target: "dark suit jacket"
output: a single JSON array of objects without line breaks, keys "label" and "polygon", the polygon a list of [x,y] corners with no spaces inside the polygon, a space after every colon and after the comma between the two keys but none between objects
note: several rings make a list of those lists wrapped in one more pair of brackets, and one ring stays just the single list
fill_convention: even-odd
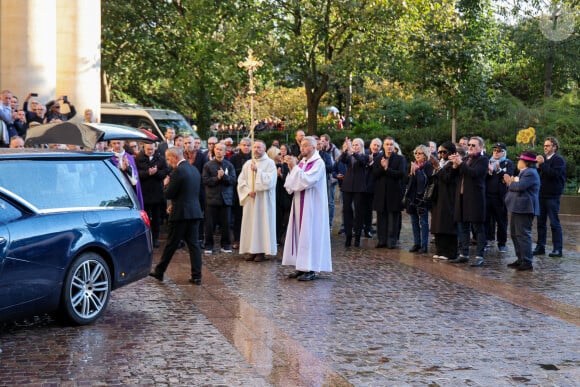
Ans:
[{"label": "dark suit jacket", "polygon": [[381,159],[386,158],[385,154],[381,153],[374,159],[372,172],[374,176],[375,180],[374,186],[375,188],[373,200],[373,209],[379,212],[397,212],[402,210],[401,204],[403,193],[402,183],[405,177],[407,169],[405,159],[401,156],[394,153],[391,154],[387,170],[384,169],[381,164]]},{"label": "dark suit jacket", "polygon": [[[488,170],[488,158],[483,155],[476,157],[470,157],[461,164],[457,169],[459,173],[459,177],[457,182],[455,208],[455,222],[472,222],[476,223],[485,222],[486,216],[486,198],[485,181]],[[460,201],[462,181],[463,183],[463,201]]]},{"label": "dark suit jacket", "polygon": [[169,221],[177,221],[191,219],[202,219],[203,215],[199,201],[199,191],[201,183],[201,178],[197,169],[189,164],[185,159],[170,173],[170,182],[165,188],[165,198],[172,201],[172,209],[169,217]]},{"label": "dark suit jacket", "polygon": [[[142,194],[145,204],[156,204],[164,201],[163,179],[169,174],[169,168],[164,158],[156,150],[151,161],[142,150],[136,157],[135,160],[139,175],[139,179],[141,184]],[[158,168],[157,173],[153,175],[149,175],[149,168],[154,167],[155,165]]]}]

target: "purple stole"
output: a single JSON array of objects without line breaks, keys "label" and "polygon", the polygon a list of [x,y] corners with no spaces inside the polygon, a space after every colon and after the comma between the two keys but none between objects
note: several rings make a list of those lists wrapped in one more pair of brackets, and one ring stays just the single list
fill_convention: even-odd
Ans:
[{"label": "purple stole", "polygon": [[[136,173],[135,177],[137,181],[134,187],[131,182],[127,177],[127,179],[131,185],[134,189],[137,195],[139,203],[140,203],[141,209],[144,209],[144,204],[140,182],[138,177],[137,168],[134,159],[131,155],[124,152],[122,157],[127,158],[128,163],[132,169],[132,173]],[[111,159],[113,164],[118,168],[119,166],[119,159],[115,154]],[[126,172],[120,171],[124,174]]]},{"label": "purple stole", "polygon": [[[300,234],[303,215],[305,191],[305,190],[300,191],[300,198],[299,219],[299,232]],[[300,162],[298,165],[299,168],[304,169],[305,172],[308,172],[312,167],[317,160],[317,159],[311,161],[304,166],[304,162]],[[293,235],[292,242],[293,240],[292,253],[293,255],[294,253],[294,245],[295,235]],[[294,227],[292,230],[294,234]]]}]

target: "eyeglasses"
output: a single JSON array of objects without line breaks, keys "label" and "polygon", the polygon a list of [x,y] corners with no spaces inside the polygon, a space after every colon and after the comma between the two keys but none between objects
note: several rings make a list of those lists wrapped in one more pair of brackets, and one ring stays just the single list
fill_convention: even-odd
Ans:
[{"label": "eyeglasses", "polygon": [[414,152],[414,155],[424,155],[424,153],[420,152]]},{"label": "eyeglasses", "polygon": [[470,144],[472,143],[468,144],[468,147],[475,147],[479,144]]},{"label": "eyeglasses", "polygon": [[440,150],[436,153],[441,154],[446,154],[449,152],[445,150]]}]

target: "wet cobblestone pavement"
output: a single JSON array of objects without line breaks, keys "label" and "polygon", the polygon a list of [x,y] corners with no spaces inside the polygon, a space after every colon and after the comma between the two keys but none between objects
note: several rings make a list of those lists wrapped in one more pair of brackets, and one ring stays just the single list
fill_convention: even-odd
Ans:
[{"label": "wet cobblestone pavement", "polygon": [[0,386],[25,385],[83,386],[87,385],[328,386],[520,386],[580,386],[580,250],[578,246],[580,218],[562,216],[565,228],[565,256],[561,258],[537,257],[534,272],[518,273],[504,266],[515,259],[510,241],[507,254],[499,254],[493,247],[486,256],[487,266],[477,268],[434,261],[431,256],[407,253],[411,237],[406,215],[400,250],[374,249],[375,240],[363,240],[362,248],[343,249],[341,236],[333,235],[333,273],[323,273],[317,281],[303,282],[286,279],[292,268],[281,266],[280,256],[260,263],[248,262],[235,253],[205,256],[203,286],[188,285],[189,262],[185,250],[179,250],[163,283],[149,278],[113,292],[107,313],[92,327],[63,327],[47,316],[0,326]]}]

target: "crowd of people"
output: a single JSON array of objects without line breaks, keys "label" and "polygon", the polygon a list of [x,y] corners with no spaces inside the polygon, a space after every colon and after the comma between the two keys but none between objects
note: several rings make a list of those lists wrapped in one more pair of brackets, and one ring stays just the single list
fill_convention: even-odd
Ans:
[{"label": "crowd of people", "polygon": [[[23,147],[27,131],[32,126],[50,123],[56,123],[70,120],[77,115],[75,106],[69,101],[67,96],[61,96],[55,99],[49,101],[44,104],[39,101],[37,93],[29,93],[22,102],[21,107],[19,98],[10,91],[5,89],[1,91],[0,112],[0,147],[9,147],[14,148]],[[82,122],[96,122],[92,109],[85,109]]]},{"label": "crowd of people", "polygon": [[[547,223],[549,218],[554,246],[550,257],[562,257],[562,232],[558,217],[559,202],[565,183],[565,161],[558,153],[558,141],[552,137],[545,138],[543,156],[527,150],[517,157],[517,165],[508,157],[506,143],[494,143],[489,154],[481,137],[463,137],[458,143],[444,142],[438,146],[432,141],[416,145],[408,162],[394,138],[364,140],[347,138],[337,147],[326,134],[307,138],[314,141],[315,152],[323,170],[326,195],[324,216],[326,229],[331,233],[335,214],[335,199],[342,202],[341,230],[337,233],[344,236],[344,248],[361,247],[361,238],[372,238],[376,232],[376,248],[398,249],[402,247],[399,241],[402,223],[407,213],[413,235],[413,244],[407,248],[413,253],[428,254],[430,242],[434,242],[434,258],[456,264],[485,265],[485,253],[496,246],[499,253],[506,253],[509,227],[517,258],[510,266],[522,271],[533,270],[533,255],[545,254]],[[198,237],[206,255],[214,252],[214,233],[219,229],[222,252],[229,253],[236,249],[250,261],[261,261],[277,252],[277,246],[284,245],[284,252],[296,252],[287,241],[295,242],[300,228],[296,229],[296,206],[307,209],[295,193],[296,187],[287,183],[294,167],[305,158],[304,148],[305,132],[298,130],[292,144],[280,144],[277,140],[268,147],[261,141],[255,141],[253,148],[249,138],[243,138],[236,147],[230,137],[220,141],[215,137],[208,138],[208,150],[202,152],[200,139],[187,139],[184,151],[189,162],[197,167],[201,175],[205,201],[204,208],[205,237]],[[532,225],[537,218],[538,240],[534,250],[532,244]],[[316,276],[304,268],[295,272],[304,278]],[[319,203],[315,217],[320,218],[322,212]],[[167,138],[169,146],[176,144],[175,139]],[[248,235],[240,230],[252,230]]]},{"label": "crowd of people", "polygon": [[[168,127],[163,141],[158,144],[116,141],[98,145],[97,149],[113,151],[112,162],[123,172],[150,217],[154,247],[159,247],[160,225],[166,221],[184,222],[184,217],[193,217],[195,225],[188,221],[186,226],[175,223],[161,263],[151,275],[160,280],[177,246],[185,242],[190,248],[193,284],[201,281],[200,254],[215,254],[217,239],[221,253],[232,253],[235,249],[249,261],[258,262],[277,254],[278,246],[284,246],[283,263],[296,266],[291,278],[307,280],[315,279],[318,271],[331,271],[330,240],[334,222],[336,199],[342,202],[341,227],[338,234],[343,235],[345,248],[361,248],[361,238],[371,238],[376,234],[376,248],[398,249],[402,247],[399,240],[403,219],[407,213],[413,235],[413,244],[407,248],[411,253],[428,254],[430,242],[434,242],[434,258],[456,264],[485,265],[485,253],[496,244],[498,253],[507,253],[508,226],[518,260],[509,265],[521,271],[533,269],[533,256],[546,254],[547,222],[549,218],[553,245],[551,257],[562,257],[562,231],[558,216],[560,199],[565,185],[565,160],[558,154],[559,144],[555,138],[547,137],[544,142],[544,156],[525,150],[517,159],[517,165],[508,157],[506,143],[495,142],[487,153],[482,137],[462,137],[458,143],[444,142],[438,146],[432,140],[414,147],[411,160],[407,160],[394,138],[344,138],[341,145],[335,145],[329,135],[307,136],[299,129],[290,145],[275,141],[270,145],[244,137],[235,145],[231,137],[220,139],[214,135],[207,139],[207,150],[202,150],[202,140],[197,137],[176,135],[176,131]],[[3,91],[0,113],[4,127],[13,127],[17,134],[11,137],[18,148],[25,145],[15,124],[20,110],[11,93]],[[28,95],[23,108],[33,104],[39,121],[58,120],[56,105],[69,104],[74,116],[74,108],[64,97],[54,101],[48,109],[54,116],[43,115],[44,107]],[[173,204],[168,189],[176,199],[182,189],[198,193],[197,203],[184,203],[185,209]],[[177,180],[193,180],[199,189],[180,188],[170,182]],[[538,239],[535,249],[532,245],[532,223],[537,220]],[[178,172],[183,162],[193,167],[195,173]],[[175,208],[180,208],[182,215],[175,217]],[[187,232],[176,230],[177,226],[187,228]]]}]

